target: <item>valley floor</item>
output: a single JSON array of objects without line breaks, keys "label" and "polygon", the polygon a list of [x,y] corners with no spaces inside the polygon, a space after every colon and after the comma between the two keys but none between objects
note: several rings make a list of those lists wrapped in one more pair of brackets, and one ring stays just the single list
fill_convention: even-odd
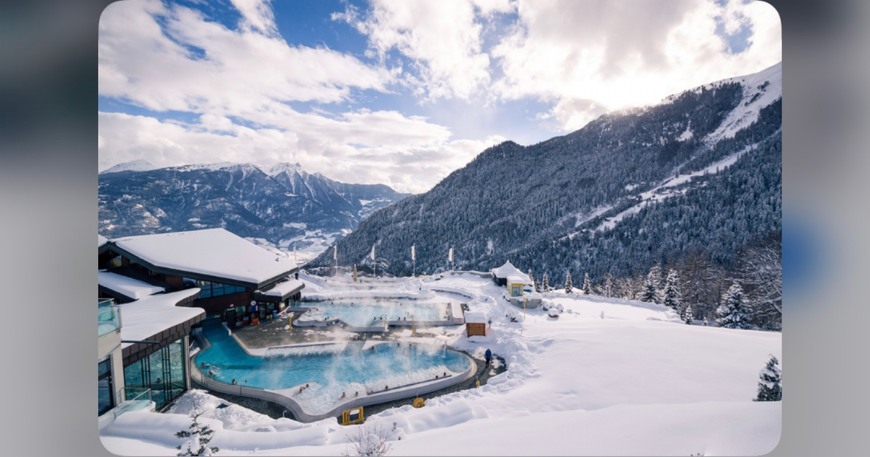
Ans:
[{"label": "valley floor", "polygon": [[354,455],[350,440],[363,429],[369,432],[379,428],[389,437],[390,455],[760,455],[770,452],[780,440],[782,417],[782,402],[754,402],[760,373],[771,354],[782,360],[782,333],[685,325],[665,306],[556,291],[543,294],[545,301],[562,305],[564,311],[558,319],[549,318],[545,310],[516,308],[503,299],[506,290],[472,271],[431,277],[375,280],[366,278],[354,285],[348,277],[328,278],[299,275],[306,282],[305,295],[315,297],[404,295],[424,298],[433,291],[450,294],[492,320],[488,336],[465,337],[464,327],[419,329],[412,338],[410,329],[393,332],[396,339],[443,341],[482,360],[486,348],[507,360],[507,371],[490,378],[485,386],[428,399],[423,409],[403,406],[368,416],[365,424],[343,427],[334,418],[306,424],[283,418],[273,419],[236,405],[217,408],[223,401],[201,390],[189,391],[166,413],[134,412],[125,414],[99,432],[105,449],[120,455],[175,455],[180,441],[174,433],[187,428],[194,401],[203,405],[206,411],[200,419],[216,430],[211,445],[220,447],[219,455]]}]

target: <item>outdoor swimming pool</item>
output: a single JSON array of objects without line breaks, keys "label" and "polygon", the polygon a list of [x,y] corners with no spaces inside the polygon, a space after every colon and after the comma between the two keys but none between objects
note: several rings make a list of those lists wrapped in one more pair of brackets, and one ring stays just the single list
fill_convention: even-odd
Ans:
[{"label": "outdoor swimming pool", "polygon": [[[252,356],[245,352],[223,327],[203,328],[204,335],[212,345],[199,352],[193,360],[204,374],[213,371],[212,378],[230,385],[235,380],[238,385],[271,390],[291,389],[287,394],[315,413],[327,411],[342,399],[362,396],[443,377],[445,373],[452,375],[463,373],[472,366],[468,356],[442,347],[392,342],[366,346],[362,341],[291,348],[277,348],[266,351],[266,356]],[[300,392],[296,389],[306,384],[310,386]]]},{"label": "outdoor swimming pool", "polygon": [[421,322],[446,321],[450,316],[449,305],[445,303],[435,303],[419,302],[412,300],[380,299],[376,300],[334,301],[319,301],[302,304],[311,308],[300,317],[299,321],[318,321],[338,319],[353,327],[367,327],[380,324],[386,321],[412,321]]}]

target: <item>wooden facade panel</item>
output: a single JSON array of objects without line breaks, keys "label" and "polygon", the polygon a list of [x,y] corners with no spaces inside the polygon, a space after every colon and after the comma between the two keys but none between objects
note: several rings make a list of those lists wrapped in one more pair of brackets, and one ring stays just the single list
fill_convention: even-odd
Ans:
[{"label": "wooden facade panel", "polygon": [[477,335],[482,336],[486,336],[486,325],[488,324],[482,323],[466,323],[467,336],[469,337]]}]

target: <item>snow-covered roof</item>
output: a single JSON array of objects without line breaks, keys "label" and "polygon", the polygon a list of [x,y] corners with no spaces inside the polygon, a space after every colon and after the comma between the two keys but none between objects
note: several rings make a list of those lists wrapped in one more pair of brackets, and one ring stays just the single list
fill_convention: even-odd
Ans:
[{"label": "snow-covered roof", "polygon": [[[148,296],[136,301],[120,305],[121,321],[121,340],[139,341],[145,340],[165,330],[205,314],[204,309],[196,307],[176,306],[178,302],[199,293],[200,288],[193,288],[175,292]],[[123,343],[122,347],[129,346],[134,343]]]},{"label": "snow-covered roof", "polygon": [[98,285],[135,300],[165,291],[165,289],[148,283],[125,276],[110,272],[104,271],[98,271]]},{"label": "snow-covered roof", "polygon": [[279,283],[269,290],[261,293],[264,295],[275,296],[280,297],[284,297],[300,289],[304,288],[304,283],[300,280],[292,279],[287,281]]},{"label": "snow-covered roof", "polygon": [[528,275],[524,274],[512,274],[507,277],[507,281],[510,283],[514,283],[514,284],[518,283],[525,284],[530,282],[528,279]]},{"label": "snow-covered roof", "polygon": [[149,266],[181,273],[190,273],[253,284],[258,287],[270,281],[287,275],[297,267],[294,261],[287,256],[277,255],[230,232],[221,228],[126,237],[113,240],[112,244]]},{"label": "snow-covered roof", "polygon": [[98,235],[98,248],[103,246],[104,245],[108,242],[108,239],[105,237],[99,234]]},{"label": "snow-covered roof", "polygon": [[466,323],[486,323],[487,321],[486,317],[484,313],[480,311],[469,311],[464,313],[464,318]]},{"label": "snow-covered roof", "polygon": [[511,275],[521,275],[526,276],[525,274],[513,265],[508,261],[500,267],[490,270],[494,275],[499,278],[506,278]]}]

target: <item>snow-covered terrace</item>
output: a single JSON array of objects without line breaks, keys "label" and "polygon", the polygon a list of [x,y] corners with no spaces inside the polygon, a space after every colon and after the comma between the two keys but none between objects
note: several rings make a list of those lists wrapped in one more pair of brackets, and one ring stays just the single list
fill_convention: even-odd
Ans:
[{"label": "snow-covered terrace", "polygon": [[98,285],[133,300],[137,300],[157,293],[164,292],[164,288],[147,283],[136,279],[110,272],[104,271],[98,271]]},{"label": "snow-covered terrace", "polygon": [[269,290],[258,292],[262,295],[282,299],[293,293],[300,290],[306,286],[302,281],[296,279],[292,279],[277,284]]},{"label": "snow-covered terrace", "polygon": [[182,275],[186,273],[211,278],[218,281],[222,279],[243,283],[255,288],[264,286],[280,278],[288,275],[297,268],[296,263],[287,256],[275,254],[221,228],[126,237],[108,241],[124,254],[152,268]]},{"label": "snow-covered terrace", "polygon": [[[140,341],[145,340],[165,330],[184,323],[200,316],[205,316],[205,312],[202,308],[178,306],[176,304],[199,293],[200,288],[193,288],[171,293],[152,295],[120,306],[122,327],[121,328],[121,341]],[[123,343],[122,348],[127,347],[134,343]]]}]

